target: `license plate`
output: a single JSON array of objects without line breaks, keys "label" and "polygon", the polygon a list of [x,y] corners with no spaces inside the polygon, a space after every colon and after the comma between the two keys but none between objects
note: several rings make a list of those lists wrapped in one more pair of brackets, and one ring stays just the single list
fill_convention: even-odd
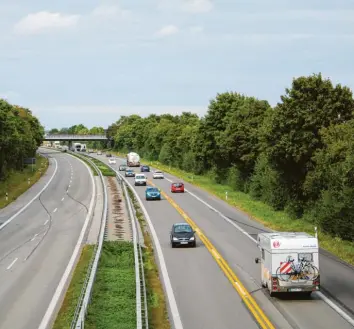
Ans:
[{"label": "license plate", "polygon": [[298,292],[303,290],[300,288],[293,288],[288,290],[292,291],[290,292]]},{"label": "license plate", "polygon": [[179,243],[183,244],[188,244],[188,242],[186,241],[183,241]]}]

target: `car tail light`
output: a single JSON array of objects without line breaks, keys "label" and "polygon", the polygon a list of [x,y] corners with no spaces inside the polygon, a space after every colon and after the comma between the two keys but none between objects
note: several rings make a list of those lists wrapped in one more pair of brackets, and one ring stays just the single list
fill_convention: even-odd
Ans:
[{"label": "car tail light", "polygon": [[277,291],[278,289],[278,278],[276,277],[272,277],[272,291]]}]

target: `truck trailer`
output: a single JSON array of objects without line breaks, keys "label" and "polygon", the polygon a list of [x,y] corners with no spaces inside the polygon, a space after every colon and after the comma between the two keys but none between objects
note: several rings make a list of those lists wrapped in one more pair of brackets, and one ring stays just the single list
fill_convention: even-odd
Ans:
[{"label": "truck trailer", "polygon": [[139,167],[140,165],[140,157],[137,153],[133,152],[131,152],[127,154],[127,166],[130,167]]}]

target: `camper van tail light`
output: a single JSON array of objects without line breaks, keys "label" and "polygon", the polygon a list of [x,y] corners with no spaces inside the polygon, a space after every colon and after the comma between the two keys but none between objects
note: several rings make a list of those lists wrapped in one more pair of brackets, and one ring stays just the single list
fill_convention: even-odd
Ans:
[{"label": "camper van tail light", "polygon": [[272,289],[273,291],[277,291],[278,289],[278,281],[277,277],[272,277]]}]

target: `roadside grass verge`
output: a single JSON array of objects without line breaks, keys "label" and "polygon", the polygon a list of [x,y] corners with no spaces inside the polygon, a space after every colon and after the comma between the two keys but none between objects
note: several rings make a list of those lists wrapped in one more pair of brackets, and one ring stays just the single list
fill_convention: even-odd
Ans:
[{"label": "roadside grass verge", "polygon": [[[39,180],[48,168],[49,163],[48,159],[42,156],[37,154],[36,157],[36,164],[32,165],[26,165],[23,171],[11,171],[8,178],[4,181],[0,181],[0,210],[15,200]],[[8,200],[6,200],[6,193],[8,193]]]},{"label": "roadside grass verge", "polygon": [[[216,183],[210,177],[202,175],[197,175],[172,167],[164,165],[157,161],[150,161],[146,159],[141,159],[141,162],[150,165],[159,170],[169,173],[210,193],[226,202],[244,213],[254,220],[259,222],[269,228],[278,231],[288,231],[305,232],[314,235],[314,225],[302,219],[294,220],[283,211],[276,211],[268,205],[254,199],[248,194],[233,190],[230,186]],[[346,262],[354,266],[354,242],[347,241],[322,232],[318,229],[318,236],[320,247],[336,256]],[[124,154],[117,152],[111,152],[116,155],[122,157]],[[228,191],[228,201],[225,197]]]},{"label": "roadside grass verge", "polygon": [[134,248],[132,242],[120,241],[104,241],[102,252],[100,259],[92,294],[85,323],[85,329],[136,329],[136,292],[135,277],[134,254]]},{"label": "roadside grass verge", "polygon": [[68,153],[80,159],[86,163],[90,168],[94,176],[98,176],[98,174],[95,169],[89,161],[88,161],[86,156],[81,155],[79,156],[73,152]]},{"label": "roadside grass verge", "polygon": [[145,246],[147,247],[143,249],[144,272],[146,281],[148,310],[149,316],[149,329],[170,329],[171,327],[168,317],[168,313],[164,291],[160,280],[158,268],[155,259],[153,245],[149,232],[147,224],[141,211],[138,203],[129,187],[128,192],[133,204],[143,233]]},{"label": "roadside grass verge", "polygon": [[75,311],[82,289],[86,276],[90,262],[92,258],[95,245],[84,245],[80,258],[77,264],[70,284],[65,296],[64,300],[54,324],[53,329],[70,329],[71,324]]}]

